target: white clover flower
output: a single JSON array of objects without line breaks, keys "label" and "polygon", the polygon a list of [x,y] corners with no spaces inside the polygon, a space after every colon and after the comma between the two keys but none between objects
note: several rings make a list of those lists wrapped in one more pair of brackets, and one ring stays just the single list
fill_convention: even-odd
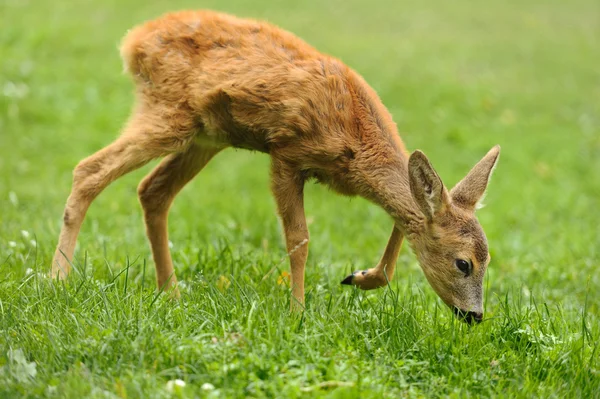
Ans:
[{"label": "white clover flower", "polygon": [[186,382],[180,379],[174,379],[176,380],[171,380],[167,382],[166,386],[166,390],[170,392],[178,392],[186,386]]},{"label": "white clover flower", "polygon": [[204,391],[211,391],[215,389],[215,386],[213,384],[209,383],[204,383],[203,385],[202,383],[201,389]]}]

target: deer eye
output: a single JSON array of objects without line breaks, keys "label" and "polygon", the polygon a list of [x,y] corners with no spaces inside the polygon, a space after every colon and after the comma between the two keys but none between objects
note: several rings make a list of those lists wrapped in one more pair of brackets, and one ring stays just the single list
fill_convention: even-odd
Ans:
[{"label": "deer eye", "polygon": [[470,274],[471,268],[471,263],[465,260],[461,259],[457,259],[455,262],[456,267],[467,276]]}]

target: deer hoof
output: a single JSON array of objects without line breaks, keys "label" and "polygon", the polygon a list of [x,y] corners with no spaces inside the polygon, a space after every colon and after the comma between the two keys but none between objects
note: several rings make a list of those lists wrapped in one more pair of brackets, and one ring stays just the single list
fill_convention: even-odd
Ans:
[{"label": "deer hoof", "polygon": [[387,280],[382,276],[375,272],[374,269],[370,269],[366,270],[359,270],[354,272],[350,275],[345,278],[341,283],[345,285],[353,285],[363,290],[370,290],[382,287],[387,285]]},{"label": "deer hoof", "polygon": [[353,285],[354,273],[352,273],[342,280],[341,283],[343,285]]},{"label": "deer hoof", "polygon": [[343,285],[356,285],[354,280],[355,276],[364,276],[368,273],[367,272],[366,270],[361,271],[359,270],[354,272],[345,278],[341,283]]}]

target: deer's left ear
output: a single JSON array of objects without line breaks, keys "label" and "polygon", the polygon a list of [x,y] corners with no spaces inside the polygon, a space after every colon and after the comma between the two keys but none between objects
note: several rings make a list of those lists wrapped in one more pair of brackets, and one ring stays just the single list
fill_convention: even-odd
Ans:
[{"label": "deer's left ear", "polygon": [[490,178],[499,158],[500,150],[500,146],[496,145],[477,163],[464,179],[461,180],[450,192],[450,196],[454,205],[470,211],[477,209],[484,196]]}]

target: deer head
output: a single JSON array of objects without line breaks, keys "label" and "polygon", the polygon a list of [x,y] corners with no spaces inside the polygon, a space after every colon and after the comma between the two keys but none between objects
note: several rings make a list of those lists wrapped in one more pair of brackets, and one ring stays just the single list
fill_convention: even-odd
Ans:
[{"label": "deer head", "polygon": [[408,237],[427,279],[432,287],[445,303],[452,308],[457,316],[468,322],[480,322],[483,317],[483,278],[490,260],[486,237],[474,213],[483,197],[491,175],[499,157],[500,147],[495,145],[452,190],[448,191],[425,155],[419,151],[415,151],[410,157],[408,166],[410,189],[415,204],[424,216],[424,221],[416,231]]}]

